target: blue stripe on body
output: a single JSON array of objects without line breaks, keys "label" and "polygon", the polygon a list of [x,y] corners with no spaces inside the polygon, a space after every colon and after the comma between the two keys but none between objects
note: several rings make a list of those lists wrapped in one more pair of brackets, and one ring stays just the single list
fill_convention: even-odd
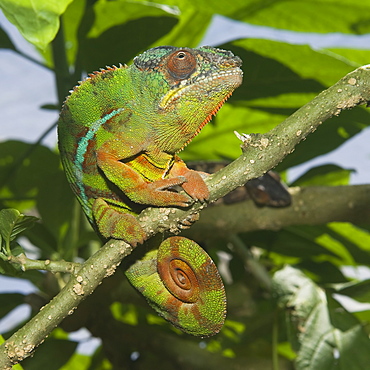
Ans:
[{"label": "blue stripe on body", "polygon": [[74,162],[75,168],[76,183],[79,189],[80,193],[80,197],[84,204],[84,209],[88,201],[88,199],[85,193],[83,178],[83,167],[84,157],[86,153],[89,142],[93,139],[95,134],[101,126],[105,123],[110,119],[125,109],[120,107],[119,109],[115,110],[96,121],[91,124],[89,129],[85,136],[80,139],[77,146],[76,154]]}]

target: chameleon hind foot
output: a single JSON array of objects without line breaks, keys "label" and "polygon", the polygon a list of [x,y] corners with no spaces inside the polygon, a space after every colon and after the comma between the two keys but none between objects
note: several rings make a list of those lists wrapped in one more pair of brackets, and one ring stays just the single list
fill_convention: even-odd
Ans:
[{"label": "chameleon hind foot", "polygon": [[120,212],[112,208],[107,202],[100,198],[94,200],[92,208],[93,214],[100,233],[105,238],[111,238],[123,240],[134,247],[138,244],[142,244],[146,240],[146,235],[140,224],[134,215]]},{"label": "chameleon hind foot", "polygon": [[184,230],[190,228],[193,224],[194,223],[199,220],[200,217],[198,212],[188,215],[185,219],[184,219],[179,222],[178,227],[179,231],[182,230]]}]

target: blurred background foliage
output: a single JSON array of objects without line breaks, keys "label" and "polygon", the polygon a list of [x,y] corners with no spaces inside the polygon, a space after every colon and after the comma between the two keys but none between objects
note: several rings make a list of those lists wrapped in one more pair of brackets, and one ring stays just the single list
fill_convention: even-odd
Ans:
[{"label": "blurred background foliage", "polygon": [[[200,241],[216,261],[222,260],[228,300],[228,315],[224,329],[215,337],[202,340],[180,333],[154,313],[128,284],[120,271],[108,279],[69,317],[52,334],[32,357],[21,363],[24,369],[160,369],[339,369],[356,370],[366,368],[370,362],[369,320],[370,311],[367,305],[350,312],[341,305],[338,294],[362,302],[370,302],[370,281],[346,275],[347,267],[370,266],[370,242],[369,225],[354,225],[347,223],[330,223],[318,226],[291,226],[278,230],[259,231]],[[164,0],[157,3],[152,1],[64,0],[57,2],[0,0],[0,7],[6,16],[43,57],[45,67],[53,69],[59,101],[48,109],[59,109],[69,90],[88,73],[108,65],[130,62],[135,55],[151,47],[165,45],[196,47],[204,36],[215,14],[254,25],[305,33],[365,34],[370,32],[370,3],[349,0],[302,1],[214,0]],[[266,132],[348,72],[370,60],[370,50],[332,49],[314,50],[306,45],[296,45],[264,39],[237,39],[219,46],[232,51],[243,59],[244,82],[215,118],[182,154],[184,160],[232,160],[240,154],[239,143],[233,132]],[[3,243],[30,251],[29,242],[33,243],[32,252],[39,259],[81,261],[96,251],[100,243],[87,223],[66,182],[57,151],[40,145],[17,141],[0,142],[0,209],[15,208],[25,214],[37,216],[41,220],[22,234],[22,239],[17,239],[19,228],[12,237],[8,224],[26,221],[17,214],[2,213],[0,229]],[[364,108],[357,108],[329,120],[303,142],[276,168],[284,179],[288,169],[335,149],[367,127],[370,122],[369,112]],[[0,262],[0,273],[31,281],[39,291],[30,295],[10,293],[0,295],[0,317],[4,317],[17,306],[27,302],[35,312],[62,288],[68,276],[35,271],[22,272],[9,265],[3,252]],[[350,171],[336,166],[314,167],[293,185],[348,185]],[[101,339],[101,344],[90,356],[76,351],[77,345],[67,334],[86,327],[92,335]],[[0,29],[0,47],[20,53],[4,30]],[[21,109],[23,103],[15,100],[13,109]],[[8,337],[18,328],[14,328],[3,336]]]}]

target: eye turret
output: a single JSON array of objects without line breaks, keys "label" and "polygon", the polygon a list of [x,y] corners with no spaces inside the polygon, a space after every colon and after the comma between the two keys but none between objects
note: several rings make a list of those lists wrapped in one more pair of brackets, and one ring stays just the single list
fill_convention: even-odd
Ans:
[{"label": "eye turret", "polygon": [[194,55],[190,51],[186,50],[178,50],[169,56],[167,63],[168,70],[172,77],[180,80],[188,78],[196,69],[196,59]]}]

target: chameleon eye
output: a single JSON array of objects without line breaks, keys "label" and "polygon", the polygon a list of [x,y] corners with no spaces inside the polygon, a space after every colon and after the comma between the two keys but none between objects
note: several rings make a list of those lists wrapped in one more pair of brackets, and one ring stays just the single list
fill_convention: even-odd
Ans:
[{"label": "chameleon eye", "polygon": [[194,71],[196,67],[196,59],[193,54],[186,50],[180,50],[173,53],[169,58],[167,64],[168,70],[172,77],[182,80],[188,78]]}]

